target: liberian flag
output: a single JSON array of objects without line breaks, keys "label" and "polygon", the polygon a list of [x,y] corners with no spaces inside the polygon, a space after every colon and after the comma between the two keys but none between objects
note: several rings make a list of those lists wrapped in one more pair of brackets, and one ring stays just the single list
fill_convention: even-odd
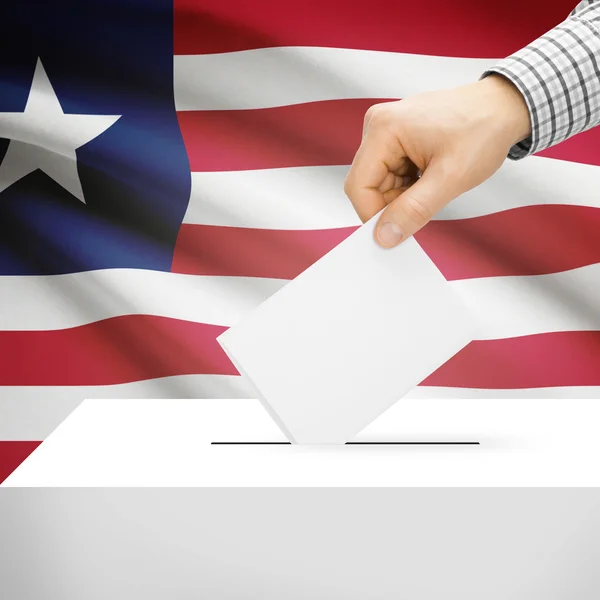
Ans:
[{"label": "liberian flag", "polygon": [[[307,0],[298,3],[261,0],[61,0],[19,0],[3,11],[0,65],[0,361],[0,481],[86,397],[252,397],[214,339],[361,225],[343,191],[343,181],[359,143],[364,112],[374,103],[474,81],[490,66],[564,20],[576,2],[450,0],[345,2],[333,0]],[[489,182],[456,200],[417,235],[417,240],[482,322],[484,334],[424,381],[416,396],[592,396],[600,392],[600,140],[597,128],[523,161],[507,163]]]}]

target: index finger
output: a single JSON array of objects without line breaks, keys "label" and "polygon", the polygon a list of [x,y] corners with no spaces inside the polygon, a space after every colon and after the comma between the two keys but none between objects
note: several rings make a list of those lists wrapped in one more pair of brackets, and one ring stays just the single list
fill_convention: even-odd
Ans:
[{"label": "index finger", "polygon": [[382,134],[382,132],[369,129],[366,133],[356,153],[344,184],[344,190],[361,220],[365,222],[384,208],[387,204],[380,187],[390,172],[394,173],[400,168],[406,156],[397,143],[395,148],[391,147],[391,136]]}]

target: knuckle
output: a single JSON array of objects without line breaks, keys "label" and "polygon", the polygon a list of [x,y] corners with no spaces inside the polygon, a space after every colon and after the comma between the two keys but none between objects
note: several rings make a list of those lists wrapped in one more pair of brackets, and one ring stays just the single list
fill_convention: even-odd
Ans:
[{"label": "knuckle", "polygon": [[350,198],[353,192],[353,185],[349,176],[348,175],[345,179],[343,187],[344,193]]},{"label": "knuckle", "polygon": [[365,207],[360,199],[360,192],[358,187],[351,177],[347,177],[344,183],[344,192],[349,199],[356,213],[363,223],[367,221],[369,216],[366,214]]},{"label": "knuckle", "polygon": [[370,120],[378,109],[380,105],[378,104],[374,104],[368,108],[365,114],[365,118],[366,120]]},{"label": "knuckle", "polygon": [[344,180],[344,192],[348,198],[351,198],[354,192],[356,185],[354,181],[354,177],[352,171],[350,171]]},{"label": "knuckle", "polygon": [[386,120],[388,110],[384,103],[372,105],[366,112],[365,117],[365,123],[369,123],[369,125],[377,125]]}]

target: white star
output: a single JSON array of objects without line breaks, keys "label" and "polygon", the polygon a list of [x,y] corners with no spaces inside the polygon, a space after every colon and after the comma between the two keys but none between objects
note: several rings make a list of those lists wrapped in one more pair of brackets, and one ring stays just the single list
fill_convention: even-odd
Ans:
[{"label": "white star", "polygon": [[86,144],[112,126],[121,116],[65,114],[62,108],[40,60],[38,59],[30,91],[24,112],[18,113],[0,113],[0,137],[11,140],[3,161],[0,165],[0,192],[37,169],[41,170],[85,204],[85,200],[77,169],[76,149]]}]

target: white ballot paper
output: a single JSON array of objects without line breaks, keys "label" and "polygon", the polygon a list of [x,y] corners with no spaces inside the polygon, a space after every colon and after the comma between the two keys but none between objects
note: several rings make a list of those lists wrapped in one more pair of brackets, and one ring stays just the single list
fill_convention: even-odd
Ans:
[{"label": "white ballot paper", "polygon": [[259,399],[290,441],[299,444],[343,444],[475,338],[475,326],[467,308],[413,237],[392,250],[379,247],[373,238],[376,215],[335,248],[264,302],[259,307],[217,339],[242,376],[252,383]]}]

